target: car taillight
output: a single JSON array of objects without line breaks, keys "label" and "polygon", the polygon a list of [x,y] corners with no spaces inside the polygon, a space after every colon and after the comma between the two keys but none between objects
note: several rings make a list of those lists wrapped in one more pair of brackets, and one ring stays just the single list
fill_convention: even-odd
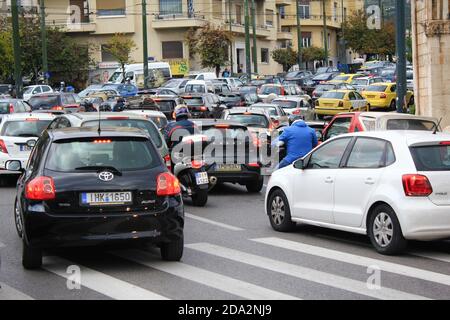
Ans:
[{"label": "car taillight", "polygon": [[171,157],[170,154],[168,154],[163,158],[165,163],[165,164],[169,171],[173,170],[172,169]]},{"label": "car taillight", "polygon": [[200,109],[200,111],[207,111],[208,110],[206,106],[201,106]]},{"label": "car taillight", "polygon": [[404,174],[402,178],[405,195],[411,197],[426,197],[432,194],[433,190],[431,185],[427,177],[422,175],[416,174],[410,174],[406,175]]},{"label": "car taillight", "polygon": [[14,113],[14,108],[13,104],[10,104],[9,107],[9,112],[10,114]]},{"label": "car taillight", "polygon": [[126,116],[111,116],[106,118],[108,120],[127,120],[130,118]]},{"label": "car taillight", "polygon": [[53,179],[50,177],[41,176],[34,179],[27,183],[25,190],[25,197],[29,200],[38,200],[42,201],[47,200],[51,200],[55,199],[55,188]]},{"label": "car taillight", "polygon": [[441,144],[440,145],[450,146],[450,141],[443,141],[439,143]]},{"label": "car taillight", "polygon": [[255,163],[257,162],[253,163],[248,163],[248,166],[251,167],[259,168],[260,167],[259,163]]},{"label": "car taillight", "polygon": [[170,173],[166,172],[161,174],[157,177],[157,196],[168,196],[179,195],[181,191],[180,184],[177,178],[173,175]]},{"label": "car taillight", "polygon": [[280,125],[280,121],[278,120],[273,120],[272,123],[272,128],[270,129],[274,129]]},{"label": "car taillight", "polygon": [[63,111],[64,109],[64,107],[60,106],[54,106],[50,109],[52,110],[59,111]]},{"label": "car taillight", "polygon": [[344,106],[344,105],[343,101],[340,101],[338,105],[338,107],[343,108]]},{"label": "car taillight", "polygon": [[205,163],[203,161],[193,160],[191,163],[192,168],[197,169],[199,169],[204,166]]},{"label": "car taillight", "polygon": [[8,153],[5,142],[4,141],[0,139],[0,152],[3,153],[8,154]]},{"label": "car taillight", "polygon": [[301,110],[299,109],[297,109],[293,111],[292,114],[298,115],[301,114]]},{"label": "car taillight", "polygon": [[384,99],[388,96],[384,93],[381,93],[380,96],[381,99]]}]

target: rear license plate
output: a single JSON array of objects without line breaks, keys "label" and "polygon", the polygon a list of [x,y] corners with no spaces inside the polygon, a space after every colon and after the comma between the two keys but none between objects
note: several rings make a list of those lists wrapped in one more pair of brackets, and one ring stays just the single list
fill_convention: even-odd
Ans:
[{"label": "rear license plate", "polygon": [[23,152],[28,152],[32,150],[32,148],[27,145],[20,145],[20,151]]},{"label": "rear license plate", "polygon": [[81,204],[90,206],[113,205],[121,205],[132,204],[132,192],[102,192],[98,193],[81,193]]},{"label": "rear license plate", "polygon": [[217,171],[230,172],[237,172],[241,171],[241,165],[237,164],[218,164],[216,168]]},{"label": "rear license plate", "polygon": [[200,172],[195,174],[196,180],[197,185],[202,185],[207,184],[209,183],[208,174],[207,172]]}]

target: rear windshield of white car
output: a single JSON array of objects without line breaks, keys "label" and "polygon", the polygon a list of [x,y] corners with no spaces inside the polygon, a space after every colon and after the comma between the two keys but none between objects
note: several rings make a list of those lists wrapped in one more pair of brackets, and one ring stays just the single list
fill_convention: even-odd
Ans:
[{"label": "rear windshield of white car", "polygon": [[436,124],[432,121],[423,120],[419,119],[392,119],[387,121],[387,130],[412,130],[427,131],[431,131],[435,129]]},{"label": "rear windshield of white car", "polygon": [[4,123],[2,130],[0,134],[1,136],[22,137],[40,137],[43,131],[47,128],[51,121],[52,120],[39,120],[32,118],[24,120],[16,121],[8,121]]},{"label": "rear windshield of white car", "polygon": [[52,144],[46,166],[46,169],[59,172],[94,171],[108,167],[121,171],[142,170],[153,168],[161,164],[158,160],[158,156],[147,140],[143,139],[105,138],[100,139],[96,138],[85,139],[77,141],[69,140],[58,141]]},{"label": "rear windshield of white car", "polygon": [[271,102],[274,104],[276,104],[282,107],[283,108],[289,109],[296,108],[297,106],[297,102],[295,101],[286,101],[288,100],[280,101],[282,100],[275,101],[275,100]]},{"label": "rear windshield of white car", "polygon": [[322,98],[335,99],[343,99],[345,97],[345,93],[343,92],[325,92],[322,96]]},{"label": "rear windshield of white car", "polygon": [[387,88],[387,86],[383,85],[372,85],[367,87],[366,91],[371,92],[385,92]]},{"label": "rear windshield of white car", "polygon": [[202,97],[198,97],[188,98],[184,97],[186,98],[183,98],[187,106],[197,106],[204,105],[204,102]]},{"label": "rear windshield of white car", "polygon": [[439,145],[435,146],[430,146],[412,147],[411,151],[416,167],[418,171],[450,171],[450,145]]},{"label": "rear windshield of white car", "polygon": [[280,95],[281,93],[281,89],[280,87],[272,86],[262,86],[261,89],[260,94],[267,95],[274,93],[272,94]]},{"label": "rear windshield of white car", "polygon": [[[161,148],[163,143],[162,139],[157,127],[151,122],[146,120],[138,120],[128,119],[118,120],[120,119],[115,120],[111,119],[112,120],[101,120],[101,126],[108,127],[120,127],[135,128],[140,129],[148,133],[150,137],[156,146],[157,148]],[[94,120],[92,121],[83,122],[82,127],[98,127],[98,121]]]},{"label": "rear windshield of white car", "polygon": [[232,114],[227,117],[227,120],[230,120],[238,122],[245,125],[246,126],[251,127],[264,128],[268,128],[269,124],[269,123],[266,117],[262,115],[254,114]]},{"label": "rear windshield of white car", "polygon": [[196,93],[206,93],[206,89],[204,85],[186,85],[185,90],[185,92]]}]

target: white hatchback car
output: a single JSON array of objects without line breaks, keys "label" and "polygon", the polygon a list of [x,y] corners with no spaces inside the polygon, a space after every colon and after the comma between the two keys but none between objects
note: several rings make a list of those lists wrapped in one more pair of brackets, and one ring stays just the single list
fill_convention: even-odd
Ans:
[{"label": "white hatchback car", "polygon": [[16,114],[5,115],[0,125],[0,174],[16,174],[17,172],[6,171],[5,166],[5,162],[11,160],[18,160],[22,162],[22,167],[26,167],[32,148],[37,140],[55,117],[51,114],[21,113]]},{"label": "white hatchback car", "polygon": [[298,160],[292,165],[274,172],[267,187],[265,207],[272,226],[275,230],[285,232],[292,229],[296,222],[367,235],[378,252],[384,254],[394,254],[402,251],[406,246],[408,240],[436,240],[450,238],[450,134],[413,131],[385,131],[348,134],[334,138],[319,146],[305,157]]}]

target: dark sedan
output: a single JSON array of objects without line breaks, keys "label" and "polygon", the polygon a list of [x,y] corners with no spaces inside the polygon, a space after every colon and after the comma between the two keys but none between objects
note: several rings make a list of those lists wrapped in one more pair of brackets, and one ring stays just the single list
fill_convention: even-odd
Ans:
[{"label": "dark sedan", "polygon": [[23,251],[22,264],[27,269],[39,268],[42,264],[42,250],[59,247],[84,246],[92,246],[117,243],[151,243],[160,246],[162,258],[166,260],[180,260],[183,252],[183,235],[184,213],[178,180],[167,170],[155,146],[144,132],[134,129],[108,129],[98,132],[96,128],[85,129],[73,128],[45,132],[38,141],[32,153],[26,171],[18,161],[8,161],[7,168],[24,172],[17,184],[17,195],[15,205],[15,219],[17,231],[23,242]]}]

